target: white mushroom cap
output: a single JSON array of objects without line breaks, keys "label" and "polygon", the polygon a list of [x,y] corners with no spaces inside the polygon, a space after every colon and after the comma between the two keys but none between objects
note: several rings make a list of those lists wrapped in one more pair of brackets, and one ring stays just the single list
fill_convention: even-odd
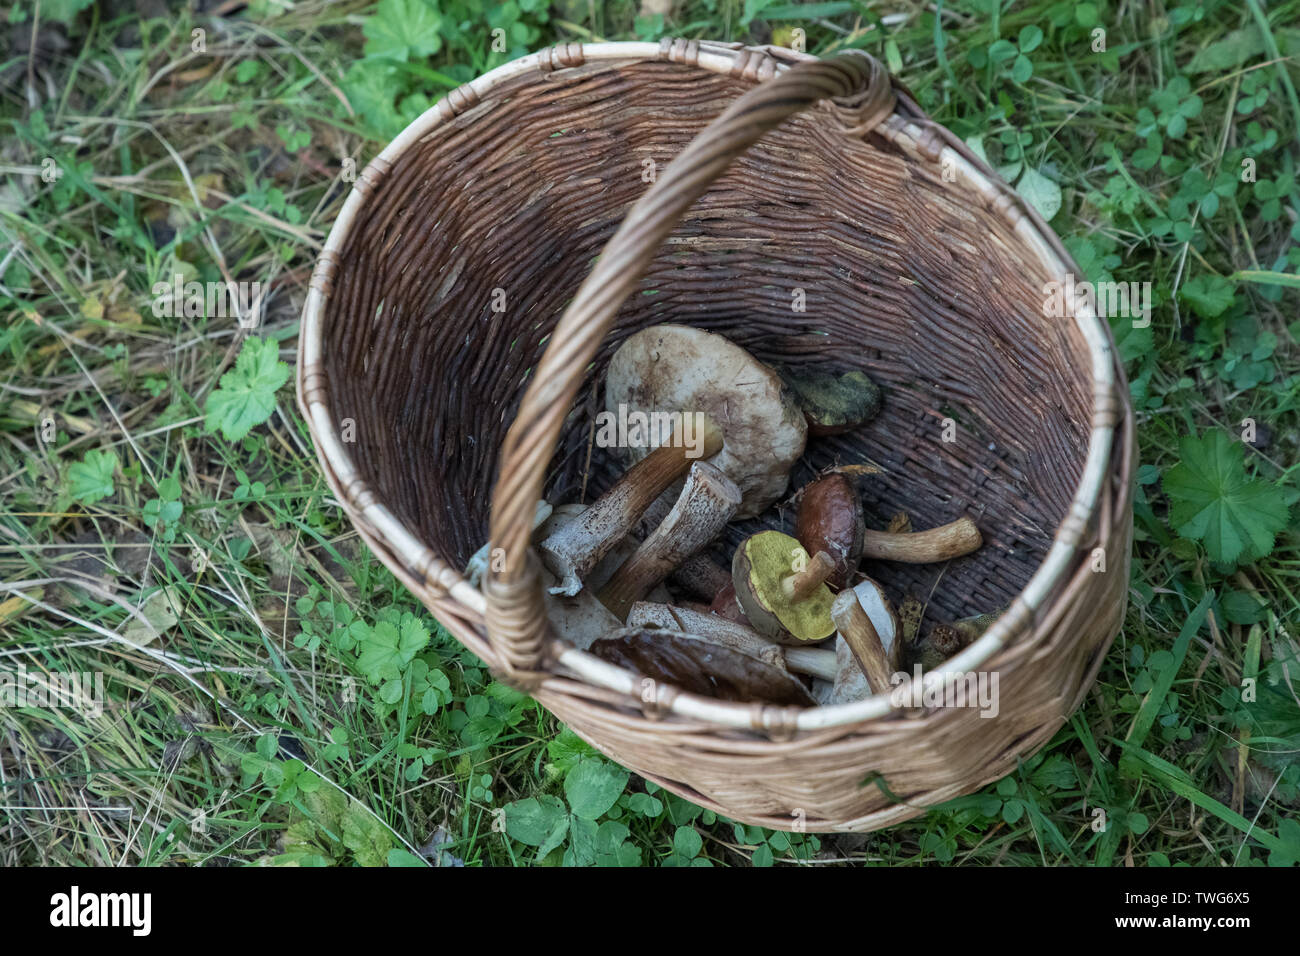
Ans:
[{"label": "white mushroom cap", "polygon": [[900,658],[901,646],[898,641],[900,629],[897,611],[879,584],[872,579],[864,577],[853,589],[878,635],[891,667],[897,667]]},{"label": "white mushroom cap", "polygon": [[[723,430],[724,448],[709,460],[739,487],[743,498],[735,518],[758,516],[785,493],[790,469],[804,450],[807,432],[805,417],[777,374],[743,349],[719,335],[691,327],[667,324],[644,329],[625,341],[610,360],[605,386],[605,410],[619,417],[621,405],[626,413],[705,413]],[[649,447],[629,448],[634,461],[646,456]]]}]

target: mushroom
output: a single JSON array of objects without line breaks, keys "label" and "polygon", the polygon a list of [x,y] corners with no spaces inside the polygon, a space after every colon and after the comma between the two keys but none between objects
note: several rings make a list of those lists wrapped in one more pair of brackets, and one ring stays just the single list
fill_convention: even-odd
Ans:
[{"label": "mushroom", "polygon": [[828,679],[814,681],[813,690],[814,697],[820,704],[827,706],[860,701],[872,696],[872,690],[862,669],[847,642],[841,637],[837,637],[835,644],[835,673]]},{"label": "mushroom", "polygon": [[[730,570],[722,568],[706,554],[701,552],[685,559],[669,576],[669,580],[679,589],[707,603],[712,602],[723,587],[730,585],[731,577]],[[666,520],[677,500],[670,494],[671,490],[660,495],[648,508],[629,537],[639,542],[647,537]]]},{"label": "mushroom", "polygon": [[[626,339],[610,360],[605,384],[605,410],[621,420],[636,413],[664,416],[702,412],[714,420],[724,433],[723,448],[711,461],[741,489],[742,502],[734,517],[747,518],[760,514],[781,497],[787,487],[790,468],[804,451],[807,429],[804,416],[777,374],[743,349],[719,335],[691,327],[669,324],[647,328]],[[644,453],[642,449],[632,448],[634,458]]]},{"label": "mushroom", "polygon": [[[469,560],[465,568],[464,576],[470,585],[476,588],[480,586],[483,574],[487,571],[490,563],[491,543],[487,541]],[[553,510],[552,505],[544,500],[539,500],[536,506],[533,529],[535,534],[544,525],[551,515]]]},{"label": "mushroom", "polygon": [[965,646],[965,637],[952,626],[945,624],[935,624],[930,630],[927,635],[913,645],[911,655],[913,663],[920,665],[923,670],[931,670],[939,668],[943,662],[954,655]]},{"label": "mushroom", "polygon": [[897,670],[900,664],[902,647],[900,619],[894,606],[879,583],[865,576],[851,589],[860,606],[872,624],[879,638],[885,654],[886,663],[891,672]]},{"label": "mushroom", "polygon": [[875,693],[887,693],[891,686],[891,675],[898,670],[901,646],[899,621],[891,603],[877,583],[867,577],[852,589],[841,592],[832,604],[832,617],[838,629],[836,644],[836,672],[833,685],[815,688],[815,696],[824,704],[848,703],[864,699]]},{"label": "mushroom", "polygon": [[762,531],[746,539],[736,551],[733,560],[732,577],[738,603],[753,628],[762,635],[778,642],[796,644],[820,641],[830,636],[836,630],[829,613],[833,594],[823,582],[836,565],[833,558],[821,551],[810,560],[805,550],[795,538],[777,531]]},{"label": "mushroom", "polygon": [[709,602],[714,602],[723,589],[732,586],[730,571],[721,567],[705,554],[698,554],[686,560],[668,579],[674,584],[699,599]]},{"label": "mushroom", "polygon": [[627,617],[627,626],[642,626],[681,631],[749,654],[788,671],[806,674],[826,680],[833,680],[836,673],[834,652],[824,648],[784,647],[763,637],[751,628],[719,617],[710,613],[701,613],[682,607],[643,601],[633,605]]},{"label": "mushroom", "polygon": [[[592,643],[619,629],[623,622],[608,610],[589,589],[582,589],[573,595],[566,595],[552,590],[543,594],[547,619],[556,636],[582,650],[589,649]],[[553,576],[543,570],[543,582],[548,584],[554,581]]]},{"label": "mushroom", "polygon": [[640,674],[644,677],[704,696],[733,701],[762,701],[783,706],[812,706],[815,702],[801,681],[783,669],[744,652],[687,633],[644,627],[625,627],[591,645],[590,652],[609,662]]},{"label": "mushroom", "polygon": [[[610,549],[624,538],[655,499],[687,470],[692,462],[692,450],[683,442],[660,445],[635,464],[601,497],[572,521],[545,537],[539,547],[544,565],[560,581],[551,592],[568,596],[576,594],[592,571]],[[722,431],[706,416],[699,450],[704,458],[717,454],[722,445]]]},{"label": "mushroom", "polygon": [[991,612],[959,619],[953,623],[952,627],[962,634],[967,644],[972,643],[981,636],[992,624],[998,618],[1006,611],[1006,605]]},{"label": "mushroom", "polygon": [[779,374],[793,392],[806,418],[809,434],[817,437],[843,433],[869,421],[878,414],[881,404],[880,390],[864,372],[856,371],[836,375],[821,371],[784,367]]},{"label": "mushroom", "polygon": [[833,472],[813,481],[802,490],[795,535],[811,554],[823,549],[837,560],[835,572],[827,583],[834,588],[844,588],[862,558],[914,563],[938,562],[970,553],[982,546],[982,537],[974,522],[966,517],[926,531],[878,531],[865,528],[861,501],[852,480],[841,473]]},{"label": "mushroom", "polygon": [[927,563],[944,561],[971,553],[982,546],[982,536],[971,518],[963,517],[949,523],[925,531],[896,533],[866,529],[862,557],[906,563]]},{"label": "mushroom", "polygon": [[853,482],[842,474],[831,473],[808,484],[801,492],[795,532],[795,536],[810,554],[824,551],[835,559],[835,568],[826,581],[831,588],[840,589],[846,586],[859,564],[863,551],[866,532],[861,501]]},{"label": "mushroom", "polygon": [[621,565],[600,593],[600,600],[620,619],[624,618],[632,604],[640,600],[685,560],[710,544],[721,532],[739,505],[741,497],[738,487],[717,468],[707,462],[696,462],[690,467],[684,487],[677,501],[661,524],[644,540],[629,559]]},{"label": "mushroom", "polygon": [[[619,628],[623,624],[597,599],[596,592],[634,551],[635,542],[624,539],[614,545],[600,562],[587,575],[587,585],[571,595],[564,594],[553,574],[546,568],[542,569],[544,604],[548,621],[557,636],[580,649],[587,649],[592,642]],[[540,528],[537,534],[542,537],[562,532],[581,517],[588,509],[576,503],[557,506]],[[659,587],[651,596],[668,598],[666,591]]]},{"label": "mushroom", "polygon": [[878,694],[886,692],[890,685],[890,676],[893,671],[889,664],[888,655],[881,637],[854,590],[846,590],[837,595],[832,606],[831,615],[838,629],[838,637],[848,646],[866,678],[871,691]]},{"label": "mushroom", "polygon": [[712,613],[735,623],[748,625],[748,619],[737,601],[734,581],[728,580],[724,586],[717,592],[709,608]]}]

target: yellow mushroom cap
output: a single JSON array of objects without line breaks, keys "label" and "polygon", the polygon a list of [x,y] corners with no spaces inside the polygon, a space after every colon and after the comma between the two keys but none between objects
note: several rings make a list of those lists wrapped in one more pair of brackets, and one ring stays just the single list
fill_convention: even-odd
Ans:
[{"label": "yellow mushroom cap", "polygon": [[810,559],[797,539],[777,531],[762,531],[748,538],[737,550],[733,559],[733,578],[737,599],[753,627],[769,639],[796,644],[820,641],[832,635],[836,629],[830,613],[834,595],[826,584],[819,584],[810,596],[800,601],[791,601],[783,591],[782,582]]}]

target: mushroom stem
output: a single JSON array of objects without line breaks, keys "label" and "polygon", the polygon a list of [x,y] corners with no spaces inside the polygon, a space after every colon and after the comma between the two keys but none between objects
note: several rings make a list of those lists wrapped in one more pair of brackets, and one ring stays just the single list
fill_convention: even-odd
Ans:
[{"label": "mushroom stem", "polygon": [[633,604],[640,600],[684,561],[710,544],[719,534],[741,504],[741,493],[738,487],[718,469],[708,463],[697,461],[690,468],[682,491],[666,518],[641,544],[633,554],[614,574],[599,595],[603,603],[622,621]]},{"label": "mushroom stem", "polygon": [[825,680],[833,682],[836,672],[835,651],[824,648],[781,647],[781,650],[787,669],[793,672],[805,674]]},{"label": "mushroom stem", "polygon": [[732,585],[731,573],[719,566],[705,554],[698,554],[686,560],[670,576],[670,581],[698,598],[707,602],[712,602],[723,589]]},{"label": "mushroom stem", "polygon": [[[668,576],[673,584],[704,602],[711,602],[722,588],[731,583],[731,573],[718,565],[706,554],[701,553],[688,558]],[[663,493],[646,509],[636,527],[629,533],[629,538],[635,539],[634,544],[643,540],[661,525],[671,511],[677,497],[669,489]]]},{"label": "mushroom stem", "polygon": [[786,598],[792,601],[802,601],[811,595],[835,569],[835,560],[824,551],[818,551],[802,570],[783,578],[780,585]]},{"label": "mushroom stem", "polygon": [[920,532],[896,533],[866,530],[864,538],[863,558],[908,563],[931,563],[963,556],[977,550],[983,543],[979,529],[969,517],[963,517],[950,523]]},{"label": "mushroom stem", "polygon": [[[480,587],[483,576],[489,568],[492,546],[490,542],[485,542],[479,550],[472,556],[467,564],[464,576],[469,583],[476,589]],[[553,506],[545,500],[539,500],[536,507],[533,528],[535,534],[553,513]]]},{"label": "mushroom stem", "polygon": [[[583,582],[612,546],[625,536],[655,499],[691,466],[690,449],[683,443],[669,443],[658,447],[631,468],[600,498],[574,520],[543,540],[539,547],[544,564],[560,581],[551,593],[571,596],[581,589]],[[701,456],[706,458],[717,453],[722,447],[722,431],[706,416],[702,433]]]},{"label": "mushroom stem", "polygon": [[862,606],[855,591],[849,589],[840,593],[832,604],[831,615],[839,632],[856,658],[873,692],[877,694],[887,692],[890,688],[890,671],[886,652],[878,632]]}]

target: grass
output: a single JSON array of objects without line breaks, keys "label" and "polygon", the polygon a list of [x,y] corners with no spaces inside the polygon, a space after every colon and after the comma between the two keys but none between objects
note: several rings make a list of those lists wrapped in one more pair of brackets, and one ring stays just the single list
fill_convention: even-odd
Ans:
[{"label": "grass", "polygon": [[[803,864],[1243,865],[1300,861],[1299,697],[1300,547],[1295,507],[1300,441],[1300,326],[1297,322],[1300,198],[1295,181],[1300,3],[1090,4],[972,0],[935,4],[677,2],[665,16],[624,3],[312,2],[261,1],[228,16],[173,11],[142,21],[115,2],[14,4],[9,46],[0,53],[0,313],[0,668],[24,667],[30,682],[78,672],[103,675],[103,715],[41,705],[0,707],[0,864],[416,864]],[[1090,279],[1152,283],[1151,326],[1116,320],[1140,424],[1141,461],[1129,616],[1080,712],[1012,776],[906,824],[866,836],[812,837],[740,827],[646,785],[589,750],[532,702],[492,680],[360,544],[317,471],[308,435],[271,355],[238,395],[267,398],[267,407],[220,423],[208,417],[214,393],[237,394],[247,336],[232,316],[155,314],[155,282],[254,278],[267,290],[259,338],[291,363],[309,271],[356,168],[448,88],[546,42],[682,35],[790,43],[798,26],[813,53],[860,46],[890,63],[928,109],[1041,202]],[[1186,437],[1245,432],[1248,418],[1256,433],[1209,463],[1236,468],[1265,507],[1266,540],[1238,550],[1188,519],[1166,479],[1193,458]]]}]

